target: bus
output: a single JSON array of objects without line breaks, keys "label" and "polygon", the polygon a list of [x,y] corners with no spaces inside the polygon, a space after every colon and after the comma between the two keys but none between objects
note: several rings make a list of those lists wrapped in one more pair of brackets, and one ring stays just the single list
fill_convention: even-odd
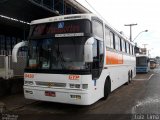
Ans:
[{"label": "bus", "polygon": [[150,69],[150,61],[148,56],[146,55],[137,55],[136,58],[136,72],[139,73],[148,73],[148,72]]},{"label": "bus", "polygon": [[14,48],[12,52],[13,61],[17,63],[17,53],[19,48],[24,46],[28,46],[27,63],[24,72],[24,94],[25,98],[43,101],[47,101],[71,104],[82,105],[90,105],[102,98],[105,99],[108,97],[109,93],[122,85],[126,83],[130,83],[132,78],[135,77],[136,71],[136,61],[134,50],[134,46],[125,36],[121,34],[112,27],[105,23],[106,22],[93,14],[73,14],[71,15],[66,15],[47,18],[32,21],[31,23],[29,36],[28,41],[24,41],[17,44]]}]

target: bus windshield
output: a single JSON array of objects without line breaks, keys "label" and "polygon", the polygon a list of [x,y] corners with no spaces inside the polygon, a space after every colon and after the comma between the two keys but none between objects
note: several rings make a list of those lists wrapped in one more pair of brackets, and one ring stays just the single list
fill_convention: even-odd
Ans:
[{"label": "bus windshield", "polygon": [[148,58],[146,57],[136,57],[136,65],[139,66],[148,66]]},{"label": "bus windshield", "polygon": [[85,37],[67,37],[65,38],[54,38],[36,39],[30,40],[29,45],[28,58],[29,56],[27,63],[27,68],[32,69],[42,69],[61,70],[76,70],[87,69],[86,65],[85,67],[84,56],[84,47],[85,41],[88,39]]}]

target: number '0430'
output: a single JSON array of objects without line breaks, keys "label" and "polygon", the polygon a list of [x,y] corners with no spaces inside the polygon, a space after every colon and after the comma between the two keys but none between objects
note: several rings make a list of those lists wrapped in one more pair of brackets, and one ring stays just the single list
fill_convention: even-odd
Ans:
[{"label": "number '0430'", "polygon": [[24,78],[34,78],[34,74],[24,74]]}]

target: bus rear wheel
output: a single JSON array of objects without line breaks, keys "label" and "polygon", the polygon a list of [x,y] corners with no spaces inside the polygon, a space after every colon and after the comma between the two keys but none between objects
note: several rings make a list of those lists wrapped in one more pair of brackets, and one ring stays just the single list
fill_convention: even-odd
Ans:
[{"label": "bus rear wheel", "polygon": [[106,100],[107,99],[111,91],[111,83],[109,78],[107,79],[106,79],[104,87],[104,97],[101,99]]}]

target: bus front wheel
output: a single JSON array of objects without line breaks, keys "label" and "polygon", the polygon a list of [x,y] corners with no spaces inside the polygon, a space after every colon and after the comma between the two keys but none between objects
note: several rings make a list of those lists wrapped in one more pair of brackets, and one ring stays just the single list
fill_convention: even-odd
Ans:
[{"label": "bus front wheel", "polygon": [[104,89],[104,97],[101,99],[106,100],[107,99],[111,91],[111,83],[109,78],[107,78],[105,82]]}]

